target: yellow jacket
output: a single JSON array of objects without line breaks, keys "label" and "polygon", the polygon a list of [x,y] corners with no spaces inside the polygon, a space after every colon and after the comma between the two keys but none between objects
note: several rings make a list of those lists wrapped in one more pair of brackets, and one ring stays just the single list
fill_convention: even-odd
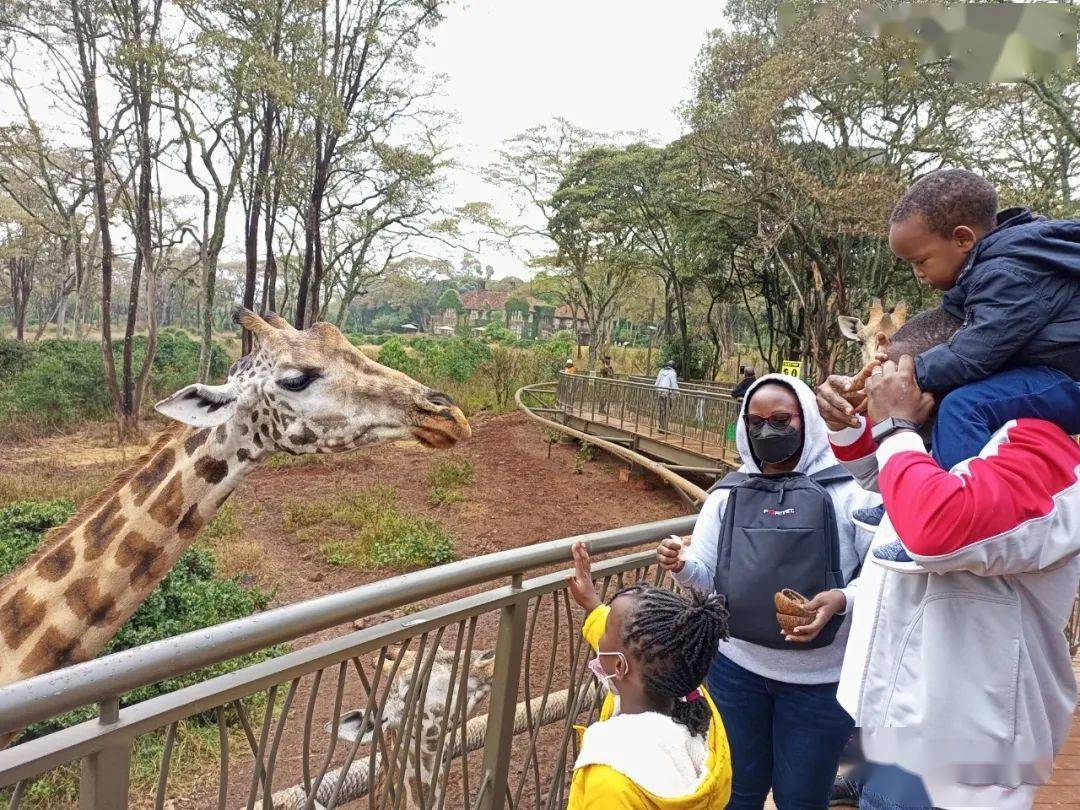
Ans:
[{"label": "yellow jacket", "polygon": [[[722,810],[730,799],[731,781],[731,763],[726,733],[720,716],[708,693],[702,688],[702,697],[706,700],[712,715],[706,750],[696,752],[705,756],[704,763],[707,773],[699,780],[690,773],[696,788],[683,794],[663,790],[660,796],[638,783],[646,780],[655,789],[660,784],[678,782],[678,775],[667,772],[681,770],[684,778],[690,757],[684,756],[688,747],[701,746],[700,738],[692,738],[682,726],[659,714],[621,715],[613,719],[614,699],[609,693],[601,706],[600,721],[587,729],[578,726],[580,752],[571,783],[568,810]],[[594,651],[605,627],[610,607],[603,605],[590,612],[581,631]],[[677,769],[667,754],[673,750],[682,767]],[[661,746],[665,738],[675,742],[667,751]],[[638,780],[626,774],[633,771]]]}]

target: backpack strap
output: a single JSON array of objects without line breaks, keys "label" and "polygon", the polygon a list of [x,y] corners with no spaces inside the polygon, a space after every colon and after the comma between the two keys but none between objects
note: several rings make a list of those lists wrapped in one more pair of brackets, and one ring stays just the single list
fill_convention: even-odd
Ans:
[{"label": "backpack strap", "polygon": [[853,479],[853,475],[841,464],[838,463],[808,476],[814,481],[820,485],[835,483]]},{"label": "backpack strap", "polygon": [[731,489],[748,480],[750,476],[746,472],[732,471],[717,481],[709,488],[708,493],[723,489]]}]

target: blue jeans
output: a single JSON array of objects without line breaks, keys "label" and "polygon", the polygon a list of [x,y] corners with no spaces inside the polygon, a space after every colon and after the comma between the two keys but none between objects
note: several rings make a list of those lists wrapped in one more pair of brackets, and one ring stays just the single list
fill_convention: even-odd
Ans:
[{"label": "blue jeans", "polygon": [[1080,384],[1061,372],[1044,366],[1009,369],[977,382],[961,386],[944,397],[939,406],[932,434],[932,454],[942,467],[948,470],[961,461],[977,456],[994,433],[1008,421],[1019,418],[1038,418],[1053,422],[1070,434],[1080,433]]},{"label": "blue jeans", "polygon": [[859,778],[862,786],[859,806],[860,810],[931,810],[932,805],[920,778],[896,766],[867,763],[860,770]]},{"label": "blue jeans", "polygon": [[836,700],[836,683],[809,685],[791,684],[761,677],[735,664],[721,654],[713,660],[708,676],[708,689],[722,717],[731,750],[733,774],[732,796],[727,806],[729,810],[761,810],[771,787],[778,810],[821,810],[827,807],[841,753],[853,730],[853,721]]}]

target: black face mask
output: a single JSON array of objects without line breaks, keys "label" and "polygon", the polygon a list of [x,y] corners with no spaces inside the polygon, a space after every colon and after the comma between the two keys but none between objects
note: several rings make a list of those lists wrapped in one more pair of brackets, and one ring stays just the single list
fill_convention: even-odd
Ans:
[{"label": "black face mask", "polygon": [[799,430],[791,425],[778,429],[766,422],[755,434],[748,431],[748,436],[751,447],[755,456],[763,462],[770,464],[779,464],[792,458],[802,449],[803,438]]}]

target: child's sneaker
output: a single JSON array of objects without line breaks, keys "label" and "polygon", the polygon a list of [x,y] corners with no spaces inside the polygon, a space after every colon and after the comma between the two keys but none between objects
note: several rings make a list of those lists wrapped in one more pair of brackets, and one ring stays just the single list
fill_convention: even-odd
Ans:
[{"label": "child's sneaker", "polygon": [[868,526],[876,527],[880,525],[886,513],[884,504],[877,505],[879,506],[855,510],[852,514],[853,519]]},{"label": "child's sneaker", "polygon": [[912,559],[904,547],[899,539],[879,547],[873,551],[875,558],[887,561],[896,562],[912,562]]},{"label": "child's sneaker", "polygon": [[835,780],[830,795],[829,807],[858,807],[861,794],[861,785],[854,779],[846,775],[838,775]]}]

